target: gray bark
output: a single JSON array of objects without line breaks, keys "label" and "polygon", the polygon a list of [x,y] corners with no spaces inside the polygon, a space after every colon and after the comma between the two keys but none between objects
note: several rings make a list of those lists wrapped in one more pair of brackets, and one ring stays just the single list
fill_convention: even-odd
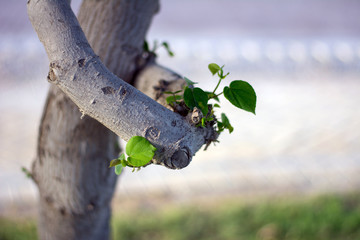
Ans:
[{"label": "gray bark", "polygon": [[[66,1],[56,0],[28,0],[29,17],[40,39],[44,45],[50,61],[49,81],[54,83],[50,88],[39,132],[37,157],[33,166],[33,177],[39,188],[40,196],[40,205],[39,234],[41,239],[108,239],[109,233],[110,203],[116,181],[116,177],[108,167],[109,161],[117,156],[119,150],[116,146],[116,136],[108,128],[126,140],[135,135],[144,136],[158,148],[153,161],[171,168],[182,168],[188,165],[193,155],[214,133],[213,129],[197,128],[186,118],[174,113],[154,101],[125,82],[132,83],[135,79],[139,81],[138,86],[144,91],[152,87],[147,83],[163,80],[177,80],[169,85],[174,87],[184,82],[178,75],[155,64],[144,65],[141,56],[144,37],[153,16],[158,9],[158,1],[127,0],[85,1],[78,16],[84,29],[85,35]],[[86,38],[90,39],[90,45]]]},{"label": "gray bark", "polygon": [[[153,99],[157,99],[158,103],[171,109],[169,105],[167,105],[166,100],[167,95],[161,94],[161,92],[166,91],[170,91],[174,92],[183,89],[186,83],[184,79],[179,75],[171,70],[159,65],[154,62],[149,62],[145,67],[141,69],[136,76],[135,81],[135,87],[142,92],[148,96]],[[161,87],[161,91],[157,90]]]},{"label": "gray bark", "polygon": [[182,168],[188,165],[194,155],[213,135],[213,128],[198,128],[193,126],[186,119],[162,106],[122,80],[118,78],[106,68],[92,50],[85,37],[75,17],[65,1],[38,1],[34,5],[32,0],[28,5],[28,11],[30,19],[40,39],[44,45],[50,61],[49,81],[55,84],[64,91],[79,108],[83,115],[88,115],[96,119],[125,140],[129,139],[133,136],[144,136],[157,148],[153,162],[173,168]]},{"label": "gray bark", "polygon": [[[76,105],[56,86],[52,85],[49,90],[39,131],[37,156],[32,169],[33,177],[39,188],[39,220],[38,229],[40,239],[109,239],[110,204],[117,178],[112,169],[107,168],[109,161],[118,156],[119,150],[116,146],[117,136],[97,121],[87,116],[80,120],[81,114]],[[133,55],[123,51],[119,51],[109,57],[109,52],[114,52],[105,47],[101,48],[95,47],[111,45],[118,49],[122,45],[132,45],[135,53],[141,52],[142,42],[153,15],[158,7],[158,1],[149,1],[154,7],[146,9],[142,8],[137,11],[144,17],[133,21],[134,11],[130,14],[116,14],[122,11],[130,13],[129,8],[134,9],[138,1],[134,1],[129,4],[124,1],[112,0],[110,1],[84,1],[79,14],[80,23],[84,26],[85,34],[101,59],[109,65],[109,69],[125,80],[130,81],[135,71],[136,62]],[[125,24],[134,25],[136,21],[145,22],[136,24],[142,27],[130,28],[138,33],[138,42],[135,46],[131,40],[124,37],[129,28]],[[107,25],[110,17],[113,25]],[[122,25],[114,31],[113,26]]]},{"label": "gray bark", "polygon": [[54,85],[49,92],[39,132],[37,157],[33,165],[33,177],[38,186],[39,192],[39,213],[38,230],[40,239],[107,239],[109,235],[110,203],[116,183],[116,177],[111,170],[107,168],[109,160],[116,157],[118,150],[115,146],[116,136],[107,130],[103,125],[88,117],[80,121],[80,115],[77,107]]}]

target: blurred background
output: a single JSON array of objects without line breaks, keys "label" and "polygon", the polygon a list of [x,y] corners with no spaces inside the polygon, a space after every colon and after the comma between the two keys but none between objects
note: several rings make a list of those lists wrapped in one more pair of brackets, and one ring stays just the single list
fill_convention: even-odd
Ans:
[{"label": "blurred background", "polygon": [[[182,1],[168,0],[161,2],[161,10],[155,18],[148,35],[148,42],[167,41],[176,56],[171,59],[163,49],[159,50],[159,62],[194,81],[207,90],[211,90],[217,83],[208,70],[207,65],[212,62],[225,66],[225,71],[231,72],[227,80],[241,79],[247,81],[254,87],[258,98],[256,115],[233,108],[224,102],[222,106],[235,130],[232,134],[224,133],[220,136],[220,143],[196,154],[191,164],[183,170],[174,171],[158,166],[150,166],[134,173],[127,171],[120,176],[114,201],[115,210],[124,206],[134,209],[156,209],[166,206],[210,205],[212,210],[225,201],[238,202],[252,202],[261,200],[296,199],[332,194],[344,196],[358,192],[360,185],[360,49],[360,0],[212,0]],[[37,131],[49,83],[46,81],[48,62],[45,52],[28,20],[25,1],[0,1],[0,217],[18,213],[33,215],[36,208],[37,188],[19,169],[23,166],[29,169],[35,155]],[[261,238],[262,231],[276,231],[270,220],[253,231]],[[350,233],[360,228],[360,205],[355,205],[358,213],[351,222]],[[77,12],[80,0],[72,0],[73,10]]]}]

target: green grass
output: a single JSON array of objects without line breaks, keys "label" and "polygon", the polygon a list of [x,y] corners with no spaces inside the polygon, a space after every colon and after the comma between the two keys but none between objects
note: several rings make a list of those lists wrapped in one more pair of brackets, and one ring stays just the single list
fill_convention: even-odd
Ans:
[{"label": "green grass", "polygon": [[36,225],[35,221],[31,220],[25,220],[27,221],[22,220],[16,221],[3,218],[0,217],[0,240],[22,240],[37,239],[37,232]]},{"label": "green grass", "polygon": [[[329,240],[334,239],[351,240],[360,239],[360,194],[351,194],[343,196],[331,195],[304,200],[287,199],[267,201],[252,203],[238,203],[234,201],[218,202],[218,204],[205,207],[193,206],[172,208],[168,210],[152,211],[138,211],[114,216],[112,221],[113,233],[113,239],[140,240],[144,239],[169,240],[184,239],[188,240],[215,239],[227,240],[238,239],[284,239]],[[34,222],[14,222],[4,219],[0,219],[0,239],[36,239],[36,230]]]},{"label": "green grass", "polygon": [[213,239],[229,240],[236,239],[304,239],[329,240],[334,239],[351,240],[360,239],[360,194],[343,196],[324,196],[309,200],[293,200],[271,201],[253,204],[230,203],[226,202],[210,209],[191,207],[183,209],[176,209],[163,213],[141,213],[137,216],[133,215],[124,217],[116,216],[113,221],[114,239],[134,239],[138,240],[145,239],[171,240],[184,239],[188,240]]}]

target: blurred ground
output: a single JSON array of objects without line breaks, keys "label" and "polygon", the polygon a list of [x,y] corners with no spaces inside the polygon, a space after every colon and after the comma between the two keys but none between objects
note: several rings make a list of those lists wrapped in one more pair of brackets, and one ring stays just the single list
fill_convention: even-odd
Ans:
[{"label": "blurred ground", "polygon": [[[148,38],[150,42],[154,39],[167,40],[176,54],[173,60],[160,50],[160,62],[199,83],[203,88],[212,88],[215,83],[207,69],[207,63],[214,62],[226,65],[226,70],[231,72],[229,79],[242,79],[251,83],[258,94],[257,116],[231,108],[227,104],[222,105],[235,129],[232,134],[222,134],[219,145],[197,153],[189,167],[180,171],[173,171],[157,166],[150,166],[136,173],[126,172],[120,177],[116,195],[124,201],[152,196],[184,202],[197,198],[207,198],[223,196],[245,196],[296,194],[309,194],[325,192],[342,192],[360,189],[360,110],[358,106],[360,99],[360,27],[357,10],[360,6],[359,1],[282,1],[278,0],[266,1],[190,1],[164,1],[161,11],[155,19]],[[11,204],[33,201],[36,197],[37,191],[33,184],[20,170],[21,165],[30,168],[35,152],[37,130],[48,85],[46,78],[48,65],[45,53],[27,21],[25,7],[20,1],[9,2],[2,0],[0,34],[0,215]],[[18,17],[4,13],[17,10]],[[74,1],[75,8],[79,2]]]},{"label": "blurred ground", "polygon": [[[242,239],[253,240],[267,240],[271,239],[286,240],[306,239],[329,240],[347,239],[351,240],[360,238],[360,203],[359,194],[328,194],[314,198],[310,197],[265,200],[260,198],[257,202],[246,203],[239,199],[223,200],[210,204],[203,202],[199,204],[192,202],[188,205],[184,204],[177,206],[173,204],[164,205],[160,208],[133,208],[122,205],[118,209],[114,209],[111,221],[112,233],[112,239],[128,239],[145,240],[149,239],[166,240],[213,240],[217,239],[226,240]],[[37,239],[36,222],[33,217],[24,219],[17,217],[6,218],[0,217],[0,240],[28,240]]]}]

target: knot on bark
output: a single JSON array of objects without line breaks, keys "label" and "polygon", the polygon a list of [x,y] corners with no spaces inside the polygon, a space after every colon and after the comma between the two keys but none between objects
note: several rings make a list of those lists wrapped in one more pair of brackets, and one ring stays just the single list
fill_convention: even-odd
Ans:
[{"label": "knot on bark", "polygon": [[59,66],[61,65],[55,62],[51,62],[49,68],[49,72],[47,78],[47,79],[50,83],[54,83],[58,82],[58,76],[59,72],[62,68]]},{"label": "knot on bark", "polygon": [[188,148],[184,147],[174,152],[174,154],[168,159],[164,162],[165,166],[172,169],[180,169],[184,168],[190,164],[192,157]]},{"label": "knot on bark", "polygon": [[154,127],[150,127],[146,129],[145,132],[145,137],[148,139],[154,140],[158,139],[160,135],[160,131],[156,128]]},{"label": "knot on bark", "polygon": [[190,124],[194,126],[200,123],[202,118],[203,118],[203,114],[202,114],[201,110],[196,107],[194,107],[193,111],[187,115],[187,120]]}]

